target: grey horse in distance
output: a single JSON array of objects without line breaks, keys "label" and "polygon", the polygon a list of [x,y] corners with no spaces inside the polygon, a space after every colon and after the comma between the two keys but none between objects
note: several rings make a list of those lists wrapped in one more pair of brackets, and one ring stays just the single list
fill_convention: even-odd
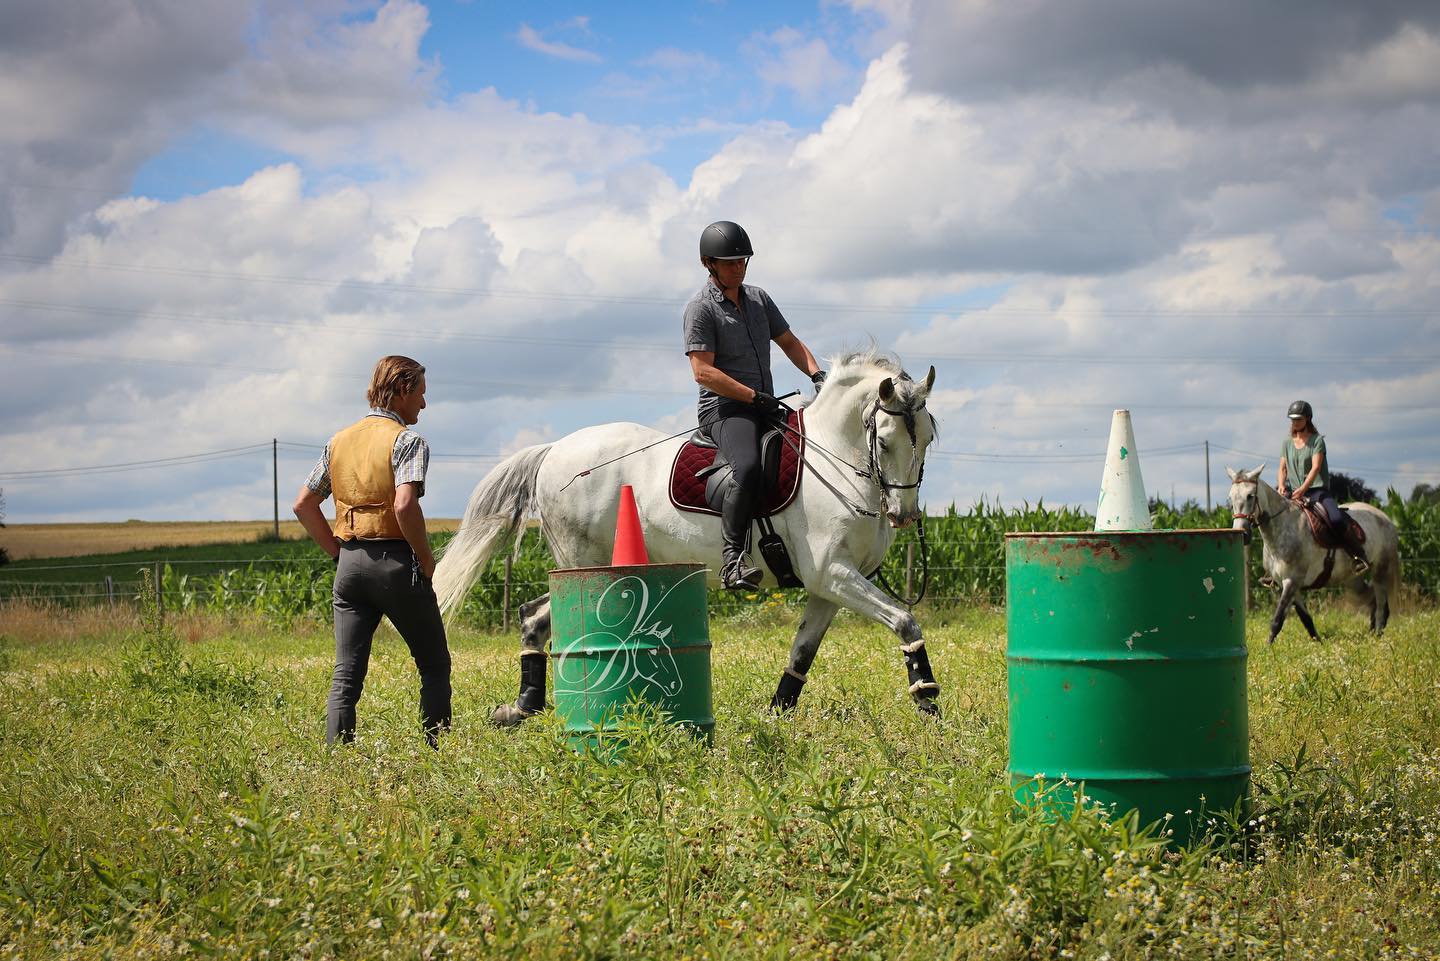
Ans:
[{"label": "grey horse in distance", "polygon": [[1263,569],[1280,589],[1279,602],[1270,622],[1270,644],[1276,640],[1291,604],[1313,640],[1320,639],[1301,596],[1304,591],[1322,586],[1347,586],[1369,605],[1372,631],[1382,633],[1388,621],[1392,601],[1398,590],[1400,574],[1398,535],[1393,522],[1378,508],[1360,501],[1342,505],[1363,529],[1371,565],[1368,582],[1355,571],[1353,562],[1344,549],[1335,550],[1330,574],[1324,577],[1328,551],[1316,543],[1303,510],[1260,477],[1265,464],[1251,470],[1225,469],[1232,481],[1229,496],[1234,528],[1245,531],[1247,543],[1251,532],[1258,529],[1263,543]]}]

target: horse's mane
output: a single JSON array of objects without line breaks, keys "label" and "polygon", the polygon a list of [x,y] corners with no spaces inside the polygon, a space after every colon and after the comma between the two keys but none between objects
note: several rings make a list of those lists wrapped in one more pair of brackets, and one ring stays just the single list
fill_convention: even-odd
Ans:
[{"label": "horse's mane", "polygon": [[[900,404],[903,408],[911,408],[922,386],[907,373],[897,355],[892,352],[883,350],[873,343],[867,347],[846,351],[832,357],[826,383],[839,385],[857,382],[878,373],[892,378]],[[815,402],[826,396],[823,389]],[[932,415],[931,421],[939,432]]]},{"label": "horse's mane", "polygon": [[868,371],[876,368],[900,379],[911,380],[910,376],[904,370],[899,358],[892,352],[884,351],[872,344],[868,347],[845,352],[832,358],[832,368],[829,376],[843,376],[855,372]]}]

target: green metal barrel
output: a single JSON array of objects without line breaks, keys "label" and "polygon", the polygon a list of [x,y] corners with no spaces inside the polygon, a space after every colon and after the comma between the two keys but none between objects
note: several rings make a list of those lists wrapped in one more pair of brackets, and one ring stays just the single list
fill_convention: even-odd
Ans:
[{"label": "green metal barrel", "polygon": [[550,571],[551,656],[554,667],[554,704],[575,746],[600,744],[615,729],[628,703],[645,702],[708,739],[714,728],[705,569],[701,564],[652,564],[646,565],[570,569]]},{"label": "green metal barrel", "polygon": [[[1200,812],[1228,811],[1248,796],[1249,778],[1242,532],[1227,530],[1010,534],[1006,536],[1007,640],[1011,776],[1021,796],[1035,791],[1035,780],[1082,782],[1085,796],[1110,807],[1117,816],[1135,808],[1145,825],[1171,815],[1172,841],[1183,846],[1203,827]],[[1051,797],[1064,805],[1073,801],[1073,793],[1062,789]]]}]

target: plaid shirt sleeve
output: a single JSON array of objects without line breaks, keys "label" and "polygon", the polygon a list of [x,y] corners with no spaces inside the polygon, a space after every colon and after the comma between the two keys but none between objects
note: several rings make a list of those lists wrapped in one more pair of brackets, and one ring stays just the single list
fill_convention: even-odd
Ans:
[{"label": "plaid shirt sleeve", "polygon": [[323,452],[306,481],[305,486],[323,500],[329,497],[332,492],[331,480],[329,474],[330,446],[327,441]]},{"label": "plaid shirt sleeve", "polygon": [[412,431],[404,430],[397,438],[393,449],[392,462],[394,473],[394,482],[397,488],[403,483],[414,483],[418,485],[417,495],[423,497],[430,453],[427,442],[419,435]]}]

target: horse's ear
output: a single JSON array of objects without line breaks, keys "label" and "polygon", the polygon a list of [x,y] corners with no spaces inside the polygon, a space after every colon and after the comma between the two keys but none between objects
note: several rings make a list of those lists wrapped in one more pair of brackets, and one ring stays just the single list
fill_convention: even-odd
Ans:
[{"label": "horse's ear", "polygon": [[1251,471],[1251,480],[1258,480],[1263,472],[1267,462],[1263,462]]},{"label": "horse's ear", "polygon": [[924,383],[924,390],[928,393],[933,386],[935,380],[936,372],[934,366],[931,365]]},{"label": "horse's ear", "polygon": [[894,397],[894,384],[892,378],[887,377],[880,382],[878,394],[881,402],[888,402]]},{"label": "horse's ear", "polygon": [[1236,482],[1239,476],[1235,470],[1227,466],[1225,469],[1227,474],[1232,482]]}]

